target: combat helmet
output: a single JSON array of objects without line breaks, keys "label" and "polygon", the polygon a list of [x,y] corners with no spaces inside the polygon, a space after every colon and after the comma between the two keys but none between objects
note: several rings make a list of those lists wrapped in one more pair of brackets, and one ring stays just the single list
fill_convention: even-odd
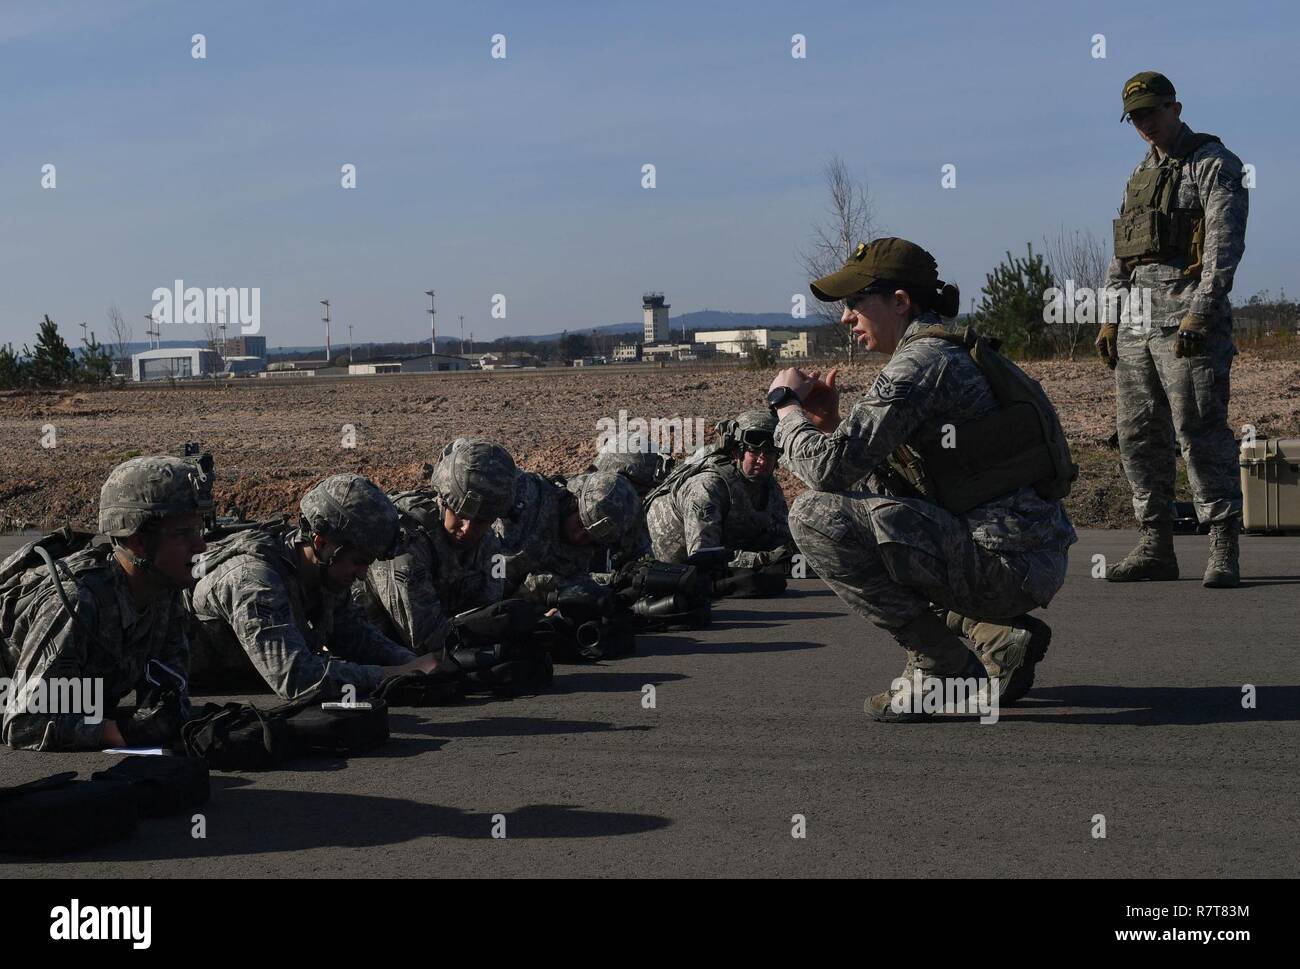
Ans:
[{"label": "combat helmet", "polygon": [[172,515],[205,514],[213,509],[212,487],[213,479],[196,461],[164,456],[151,456],[130,459],[116,466],[110,473],[101,490],[99,506],[99,532],[111,538],[124,538],[136,534],[149,523]]},{"label": "combat helmet", "polygon": [[568,483],[569,490],[575,495],[582,525],[597,545],[614,545],[637,520],[641,500],[631,482],[621,475],[607,472],[597,472],[575,478]]},{"label": "combat helmet", "polygon": [[727,450],[742,446],[751,450],[766,449],[776,449],[774,437],[778,421],[770,409],[756,409],[741,413],[736,419],[719,422],[716,429],[719,445]]},{"label": "combat helmet", "polygon": [[629,480],[640,494],[646,493],[666,478],[673,466],[673,458],[653,451],[601,451],[594,460],[591,471],[619,474]]},{"label": "combat helmet", "polygon": [[347,546],[373,559],[390,559],[401,550],[401,534],[397,509],[381,489],[361,475],[344,473],[326,478],[309,490],[300,502],[302,532],[304,536],[316,534],[328,538],[340,546]]},{"label": "combat helmet", "polygon": [[500,445],[481,439],[461,437],[454,440],[444,448],[441,459],[432,472],[430,485],[445,505],[461,518],[491,521],[505,516],[511,509],[517,475],[515,462],[507,450]]}]

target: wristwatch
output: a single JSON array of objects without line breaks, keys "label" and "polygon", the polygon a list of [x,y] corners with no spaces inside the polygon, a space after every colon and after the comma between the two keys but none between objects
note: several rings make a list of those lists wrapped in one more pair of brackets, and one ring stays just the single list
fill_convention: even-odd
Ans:
[{"label": "wristwatch", "polygon": [[771,412],[775,415],[780,408],[792,403],[799,403],[799,398],[793,389],[787,386],[781,386],[768,392],[767,401]]}]

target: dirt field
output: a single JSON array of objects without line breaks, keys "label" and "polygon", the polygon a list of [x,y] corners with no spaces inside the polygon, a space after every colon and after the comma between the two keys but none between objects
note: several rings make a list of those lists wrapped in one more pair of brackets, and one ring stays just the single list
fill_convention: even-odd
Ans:
[{"label": "dirt field", "polygon": [[[133,455],[178,451],[186,440],[199,440],[216,455],[219,513],[255,517],[294,509],[303,490],[326,474],[354,470],[391,489],[420,484],[424,466],[445,442],[461,434],[483,435],[507,446],[524,469],[571,473],[584,469],[596,449],[599,419],[667,418],[701,419],[710,434],[714,422],[761,402],[772,373],[715,368],[628,371],[612,368],[358,378],[254,379],[208,385],[0,394],[0,528],[46,527],[67,521],[92,525],[99,487],[111,466]],[[1116,451],[1105,444],[1115,429],[1113,386],[1109,373],[1094,361],[1028,363],[1059,408],[1084,474],[1067,504],[1077,526],[1131,526],[1129,498]],[[1235,429],[1251,422],[1260,436],[1300,434],[1300,361],[1268,359],[1246,352],[1234,364],[1231,421]],[[843,373],[844,409],[863,391],[884,359],[874,356]],[[779,473],[789,499],[803,486],[785,471]],[[355,430],[355,447],[348,447],[347,424]]]}]

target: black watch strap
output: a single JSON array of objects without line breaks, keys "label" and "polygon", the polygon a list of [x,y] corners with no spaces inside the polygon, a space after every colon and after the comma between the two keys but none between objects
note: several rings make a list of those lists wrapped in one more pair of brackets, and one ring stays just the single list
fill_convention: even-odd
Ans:
[{"label": "black watch strap", "polygon": [[789,404],[798,402],[798,396],[790,387],[782,386],[769,391],[767,398],[768,407],[774,411]]}]

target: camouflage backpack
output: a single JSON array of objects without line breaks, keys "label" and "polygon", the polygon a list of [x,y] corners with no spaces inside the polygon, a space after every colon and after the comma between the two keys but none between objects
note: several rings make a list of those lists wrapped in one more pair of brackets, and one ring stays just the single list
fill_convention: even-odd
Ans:
[{"label": "camouflage backpack", "polygon": [[[73,580],[81,572],[100,567],[111,553],[111,546],[106,544],[95,546],[96,554],[73,568],[62,560],[92,545],[95,535],[66,526],[25,544],[0,563],[0,671],[7,675],[5,656],[8,651],[8,641],[17,620],[34,600],[37,592],[57,570],[62,582]],[[76,618],[70,602],[59,583],[58,590],[66,608]]]}]

